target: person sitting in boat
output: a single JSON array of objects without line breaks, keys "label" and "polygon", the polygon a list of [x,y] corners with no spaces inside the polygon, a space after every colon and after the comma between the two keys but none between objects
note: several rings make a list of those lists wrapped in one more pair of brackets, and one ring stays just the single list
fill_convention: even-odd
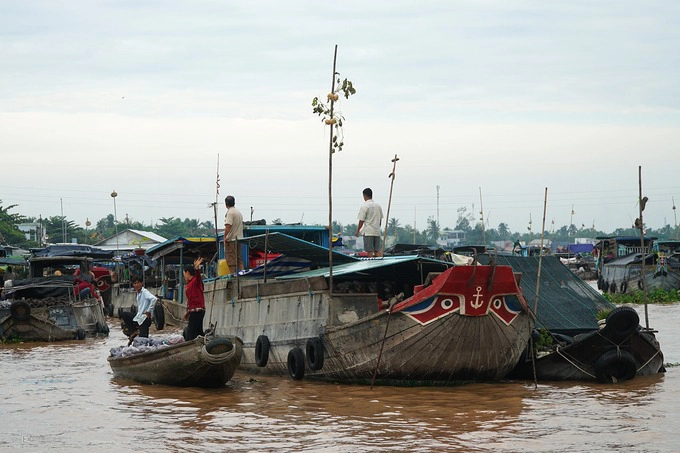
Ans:
[{"label": "person sitting in boat", "polygon": [[204,261],[204,257],[200,257],[195,260],[193,265],[187,265],[184,269],[184,276],[186,284],[187,309],[183,317],[184,321],[188,319],[188,324],[183,337],[188,341],[195,339],[198,335],[204,335],[203,327],[203,323],[205,312],[205,303],[203,291],[203,283],[200,268]]},{"label": "person sitting in boat", "polygon": [[120,315],[123,320],[123,332],[128,336],[130,344],[136,336],[148,338],[149,334],[149,328],[151,324],[152,316],[155,306],[157,302],[157,298],[148,291],[143,285],[141,277],[135,275],[132,279],[133,287],[137,293],[136,300],[138,309],[136,314],[129,312],[124,312]]}]

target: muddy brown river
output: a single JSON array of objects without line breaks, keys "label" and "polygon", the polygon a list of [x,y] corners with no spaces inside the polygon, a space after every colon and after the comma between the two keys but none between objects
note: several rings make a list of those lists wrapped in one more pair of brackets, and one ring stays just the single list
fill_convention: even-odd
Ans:
[{"label": "muddy brown river", "polygon": [[[224,388],[210,390],[147,385],[114,378],[106,360],[110,349],[126,342],[117,323],[111,322],[111,336],[77,342],[46,344],[0,345],[0,369],[2,373],[0,416],[0,451],[70,452],[83,451],[127,452],[133,451],[258,452],[302,451],[309,452],[386,452],[390,451],[505,452],[617,452],[622,451],[679,452],[680,446],[680,367],[670,367],[666,373],[613,385],[590,383],[538,383],[518,381],[444,388],[375,387],[296,381],[287,378],[261,377],[254,379],[240,371]],[[680,363],[680,304],[649,307],[650,326],[657,329],[666,363]],[[644,307],[636,307],[644,324]]]}]

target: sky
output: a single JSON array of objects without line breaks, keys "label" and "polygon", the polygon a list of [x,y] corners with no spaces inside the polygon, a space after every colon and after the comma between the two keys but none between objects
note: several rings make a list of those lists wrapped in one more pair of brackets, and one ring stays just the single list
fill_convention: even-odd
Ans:
[{"label": "sky", "polygon": [[[504,0],[384,1],[194,1],[0,0],[0,206],[19,205],[10,212],[42,218],[63,215],[83,227],[109,215],[153,225],[167,217],[213,220],[212,202],[218,200],[218,225],[223,225],[225,195],[232,194],[245,219],[326,224],[329,218],[329,165],[332,161],[332,218],[343,225],[356,223],[364,187],[371,187],[386,216],[423,231],[431,218],[443,227],[455,228],[460,209],[493,229],[503,222],[514,232],[549,230],[571,224],[607,232],[631,226],[638,213],[639,188],[649,198],[643,218],[650,229],[676,224],[675,202],[680,203],[680,7],[679,1],[595,0],[556,2]],[[312,112],[311,99],[330,93],[336,44],[338,77],[350,79],[358,92],[334,107],[343,117],[344,150],[329,156],[329,128]]]}]

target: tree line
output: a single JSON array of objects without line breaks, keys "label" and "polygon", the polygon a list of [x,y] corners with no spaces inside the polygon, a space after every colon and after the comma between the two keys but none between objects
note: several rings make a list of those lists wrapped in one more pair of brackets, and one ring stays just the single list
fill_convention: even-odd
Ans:
[{"label": "tree line", "polygon": [[[45,218],[27,217],[13,211],[18,205],[3,206],[0,199],[0,243],[23,248],[33,248],[41,246],[40,238],[26,239],[25,234],[16,226],[22,223],[40,223],[46,233],[46,242],[53,243],[77,241],[82,244],[96,244],[126,229],[134,229],[152,232],[166,238],[172,238],[178,236],[215,236],[215,224],[211,221],[201,221],[197,219],[168,217],[162,218],[154,226],[131,220],[116,221],[112,213],[83,229],[64,216],[53,216]],[[463,231],[465,235],[465,244],[489,244],[496,241],[519,241],[528,243],[541,237],[541,231],[533,231],[530,226],[524,232],[512,232],[506,223],[502,222],[495,228],[491,228],[477,219],[463,207],[458,209],[457,221],[454,228],[442,228],[434,217],[429,217],[424,228],[419,231],[411,225],[402,225],[398,218],[390,218],[387,222],[387,235],[390,240],[398,243],[434,245],[450,231]],[[554,225],[544,233],[544,238],[556,242],[571,243],[576,238],[594,238],[600,236],[636,236],[640,232],[632,226],[628,228],[619,228],[611,232],[586,228],[584,224],[579,228],[572,224],[554,229]],[[669,239],[677,238],[678,228],[668,225],[656,230],[647,230],[646,235]],[[332,229],[335,235],[354,236],[358,224],[342,224],[333,220]],[[274,219],[272,224],[281,224],[280,219]]]}]

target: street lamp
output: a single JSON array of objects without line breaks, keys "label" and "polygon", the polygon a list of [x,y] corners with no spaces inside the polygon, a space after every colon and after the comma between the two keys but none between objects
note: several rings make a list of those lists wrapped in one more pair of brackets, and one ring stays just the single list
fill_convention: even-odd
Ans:
[{"label": "street lamp", "polygon": [[116,198],[118,194],[114,189],[111,194],[112,199],[113,197],[114,211],[114,223],[116,239],[116,255],[120,254],[119,253],[118,235],[117,222],[117,221]]}]

